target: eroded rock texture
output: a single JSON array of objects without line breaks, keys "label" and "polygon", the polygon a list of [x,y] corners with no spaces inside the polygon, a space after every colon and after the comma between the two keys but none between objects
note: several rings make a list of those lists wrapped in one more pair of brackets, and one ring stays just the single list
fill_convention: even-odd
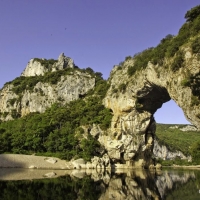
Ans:
[{"label": "eroded rock texture", "polygon": [[48,65],[44,65],[46,59],[31,59],[28,63],[25,69],[22,73],[21,76],[25,76],[26,77],[42,75],[42,76],[47,72],[53,72],[58,70],[62,70],[66,68],[74,68],[74,62],[70,57],[66,57],[63,52],[59,56],[57,62],[55,59],[54,62],[52,64]]},{"label": "eroded rock texture", "polygon": [[152,151],[154,143],[155,129],[155,121],[153,116],[156,110],[160,108],[162,104],[172,99],[181,107],[187,119],[200,130],[199,103],[194,103],[194,99],[199,97],[193,95],[194,93],[193,89],[183,84],[186,79],[190,76],[197,77],[200,71],[200,62],[196,55],[191,53],[190,48],[183,48],[184,56],[184,61],[179,69],[175,71],[171,70],[171,64],[175,58],[167,59],[163,62],[163,66],[153,65],[150,61],[145,69],[141,69],[131,76],[128,75],[128,68],[134,65],[134,58],[127,59],[121,66],[115,66],[111,72],[109,80],[110,84],[110,88],[104,100],[104,105],[112,110],[114,115],[112,121],[110,132],[106,135],[100,137],[100,141],[108,151],[108,154],[114,162],[126,163],[127,166],[140,167],[148,167],[154,163],[152,157]]},{"label": "eroded rock texture", "polygon": [[[34,82],[27,82],[23,87],[28,86],[29,89],[24,88],[20,85],[22,81],[18,84],[18,83],[13,84],[12,82],[5,85],[0,91],[0,119],[4,121],[5,120],[11,120],[17,116],[24,116],[28,114],[33,112],[37,112],[41,113],[43,112],[54,103],[57,102],[64,104],[71,101],[76,100],[81,96],[85,95],[89,90],[94,88],[95,84],[95,78],[86,72],[82,72],[78,70],[72,70],[71,72],[65,75],[61,75],[59,81],[55,83],[50,82],[49,80],[45,81],[37,81],[34,85],[30,85]],[[48,64],[49,68],[46,67],[38,61],[31,60],[22,74],[20,78],[22,79],[24,75],[25,76],[30,79],[33,78],[29,76],[40,77],[44,75],[49,71],[50,72],[62,70],[65,68],[73,68],[74,64],[72,59],[61,54],[58,59],[52,66]],[[20,88],[17,90],[15,89]]]}]

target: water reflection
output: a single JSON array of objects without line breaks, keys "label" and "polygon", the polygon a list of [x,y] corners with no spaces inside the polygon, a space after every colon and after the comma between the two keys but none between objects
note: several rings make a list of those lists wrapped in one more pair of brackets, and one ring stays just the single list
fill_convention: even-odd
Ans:
[{"label": "water reflection", "polygon": [[[109,171],[81,170],[72,170],[74,171],[66,170],[34,170],[12,169],[1,169],[0,174],[0,187],[1,191],[0,195],[0,199],[27,199],[54,199],[70,199],[97,200],[95,199],[104,200],[115,199],[115,200],[164,199],[200,199],[199,189],[200,181],[200,171],[191,171],[165,170],[158,172],[154,171],[136,170],[118,170],[114,172]],[[12,171],[10,177],[8,176],[9,172],[8,170]],[[5,170],[6,176],[3,175]],[[21,180],[26,179],[28,180]]]}]

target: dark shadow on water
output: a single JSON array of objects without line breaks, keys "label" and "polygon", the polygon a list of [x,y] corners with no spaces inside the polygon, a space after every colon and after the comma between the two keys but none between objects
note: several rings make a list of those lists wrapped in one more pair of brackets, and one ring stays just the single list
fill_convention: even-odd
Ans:
[{"label": "dark shadow on water", "polygon": [[[11,177],[15,175],[20,169],[17,169],[23,167],[23,164],[19,162],[14,160],[14,159],[11,158],[13,157],[8,156],[5,154],[0,154],[0,180],[4,180],[5,179],[9,180],[9,177]],[[14,168],[9,168],[12,166]]]}]

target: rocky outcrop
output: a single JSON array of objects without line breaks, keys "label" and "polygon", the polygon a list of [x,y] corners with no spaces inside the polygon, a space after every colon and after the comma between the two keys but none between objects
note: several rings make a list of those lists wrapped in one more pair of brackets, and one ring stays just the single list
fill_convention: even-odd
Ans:
[{"label": "rocky outcrop", "polygon": [[[198,131],[198,129],[194,126],[189,125],[185,126],[181,128],[180,129],[180,130],[185,132],[190,131]],[[180,128],[176,125],[177,126],[172,126],[168,128],[174,129],[178,129]]]},{"label": "rocky outcrop", "polygon": [[[94,88],[95,84],[95,78],[88,73],[77,70],[74,70],[69,73],[65,75],[61,75],[60,79],[57,84],[53,84],[49,82],[38,81],[32,89],[25,89],[20,93],[16,93],[14,89],[17,87],[10,83],[5,85],[0,91],[0,119],[4,121],[5,120],[11,120],[17,116],[24,116],[30,113],[35,112],[43,112],[54,103],[57,102],[64,104],[71,101],[76,100],[81,96],[85,95],[89,90]],[[44,68],[40,63],[31,61],[22,74],[24,76],[42,75],[46,72]],[[64,56],[64,54],[60,54],[58,61],[52,66],[57,68],[55,70],[61,70],[67,67],[73,67],[73,63],[72,59]],[[33,73],[37,72],[37,74]]]},{"label": "rocky outcrop", "polygon": [[155,138],[154,142],[153,155],[156,157],[154,158],[159,158],[165,160],[172,160],[176,158],[191,160],[191,157],[188,157],[184,155],[181,151],[175,151],[173,152],[168,149],[165,145],[160,145],[158,141]]},{"label": "rocky outcrop", "polygon": [[188,75],[194,76],[200,72],[200,61],[195,54],[192,54],[190,48],[186,46],[182,47],[184,62],[181,68],[175,71],[171,70],[170,66],[174,58],[165,59],[163,66],[155,65],[149,62],[146,68],[138,70],[130,77],[128,73],[128,69],[133,66],[135,61],[134,58],[126,59],[121,66],[115,66],[111,72],[109,80],[110,84],[110,87],[104,101],[104,105],[112,110],[114,115],[112,121],[110,130],[107,135],[102,136],[99,140],[106,148],[111,159],[115,162],[125,163],[134,167],[145,167],[147,168],[154,163],[152,157],[155,133],[155,123],[153,115],[162,105],[164,103],[172,99],[181,107],[187,119],[200,130],[199,104],[193,102],[195,98],[193,94],[192,88],[184,85],[183,82],[187,79]]},{"label": "rocky outcrop", "polygon": [[43,75],[48,72],[53,72],[58,70],[62,70],[66,68],[74,68],[74,61],[69,57],[67,57],[63,54],[65,53],[61,53],[57,61],[52,59],[50,61],[54,61],[53,62],[49,62],[49,60],[44,59],[35,59],[35,58],[30,60],[27,65],[25,69],[22,73],[21,76],[29,77],[30,76],[36,76]]}]

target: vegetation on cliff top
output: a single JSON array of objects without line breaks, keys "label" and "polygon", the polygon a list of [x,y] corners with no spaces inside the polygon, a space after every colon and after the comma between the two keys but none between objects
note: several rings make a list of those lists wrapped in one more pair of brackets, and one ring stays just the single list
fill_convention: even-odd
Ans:
[{"label": "vegetation on cliff top", "polygon": [[[160,41],[160,43],[157,47],[153,48],[149,48],[140,53],[136,54],[134,57],[135,62],[134,65],[129,67],[128,71],[128,75],[131,76],[138,70],[146,68],[149,61],[150,61],[155,65],[163,66],[165,57],[166,58],[171,58],[175,56],[174,60],[174,64],[173,62],[171,68],[174,72],[175,71],[182,67],[183,59],[183,55],[181,58],[181,52],[180,47],[184,44],[188,42],[192,37],[196,37],[199,34],[200,30],[200,5],[193,8],[185,14],[186,23],[181,27],[177,36],[169,35],[171,34],[168,35]],[[194,41],[192,45],[193,53],[200,53],[200,43],[199,38]]]},{"label": "vegetation on cliff top", "polygon": [[40,62],[42,66],[43,65],[46,69],[47,68],[51,66],[59,60],[50,59],[46,59],[34,58],[34,61]]},{"label": "vegetation on cliff top", "polygon": [[88,74],[97,79],[103,75],[99,72],[94,72],[91,68],[81,69],[77,67],[73,68],[67,68],[53,72],[48,72],[43,75],[45,76],[35,76],[27,77],[21,76],[16,78],[12,81],[5,83],[5,85],[10,84],[11,84],[15,87],[13,87],[12,91],[18,95],[22,94],[25,90],[28,90],[33,91],[34,88],[37,83],[39,82],[52,84],[56,84],[60,81],[62,76],[70,75],[74,75],[75,72],[78,71],[86,74],[87,76]]}]

